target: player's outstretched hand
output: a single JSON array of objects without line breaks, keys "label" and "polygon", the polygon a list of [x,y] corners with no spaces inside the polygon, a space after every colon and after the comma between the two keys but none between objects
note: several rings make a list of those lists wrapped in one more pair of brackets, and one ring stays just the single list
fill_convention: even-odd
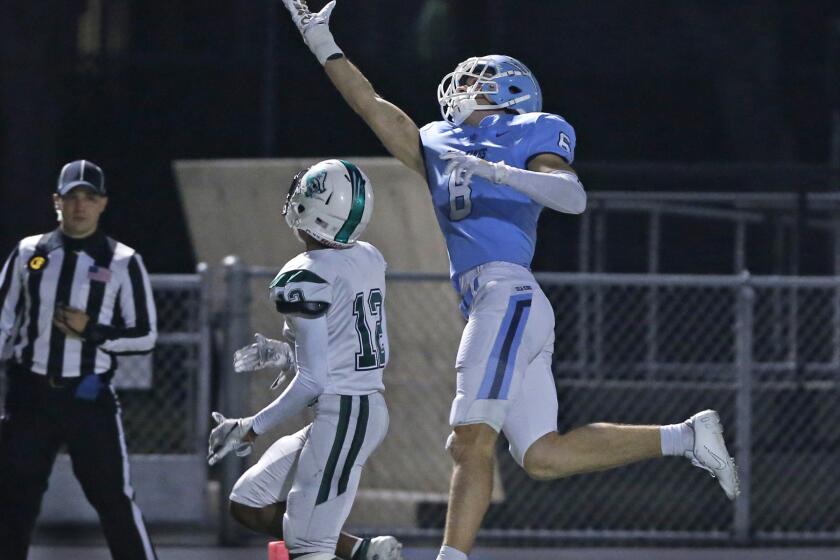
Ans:
[{"label": "player's outstretched hand", "polygon": [[234,368],[236,372],[253,371],[269,367],[276,367],[281,369],[283,374],[295,368],[295,360],[293,352],[289,344],[283,341],[267,338],[259,333],[255,333],[255,342],[234,352]]},{"label": "player's outstretched hand", "polygon": [[243,457],[250,454],[253,442],[247,437],[253,425],[253,417],[230,419],[226,419],[220,412],[212,412],[213,419],[217,422],[217,426],[210,432],[209,442],[208,464],[212,466],[218,462],[233,449],[237,456]]},{"label": "player's outstretched hand", "polygon": [[329,27],[329,20],[336,3],[335,0],[330,1],[320,12],[312,15],[305,0],[283,0],[283,4],[289,12],[294,23],[302,35],[304,41],[322,65],[328,60],[337,56],[343,55],[342,51],[336,44]]},{"label": "player's outstretched hand", "polygon": [[477,175],[486,179],[496,184],[504,183],[507,177],[507,167],[503,161],[494,163],[460,151],[452,150],[440,155],[441,160],[448,161],[444,174],[449,175],[453,172],[457,172],[461,179],[462,184],[469,184],[473,175]]}]

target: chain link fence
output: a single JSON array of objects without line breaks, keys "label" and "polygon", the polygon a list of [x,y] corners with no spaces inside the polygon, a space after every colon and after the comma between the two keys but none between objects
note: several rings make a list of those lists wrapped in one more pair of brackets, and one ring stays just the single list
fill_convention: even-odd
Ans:
[{"label": "chain link fence", "polygon": [[209,334],[207,293],[203,275],[159,275],[150,275],[158,317],[158,337],[155,349],[150,355],[120,357],[114,380],[123,410],[123,419],[129,453],[144,454],[203,454],[206,447],[207,413],[209,406]]},{"label": "chain link fence", "polygon": [[[679,422],[705,407],[719,410],[726,430],[725,437],[740,466],[743,496],[733,504],[727,500],[715,481],[683,459],[670,458],[552,482],[534,482],[515,464],[500,440],[494,497],[482,529],[483,538],[553,541],[659,540],[763,542],[777,540],[840,540],[840,471],[837,460],[840,382],[840,278],[578,274],[537,274],[556,311],[556,343],[553,363],[560,405],[558,423],[560,432],[594,421],[659,424]],[[454,393],[454,359],[463,322],[449,280],[439,275],[390,274],[386,301],[392,354],[386,374],[386,393],[392,418],[389,436],[367,465],[349,527],[368,533],[387,532],[407,536],[439,536],[443,527],[451,462],[444,449],[449,406]],[[239,265],[228,270],[228,308],[238,319],[224,322],[229,348],[249,340],[254,309],[269,307],[264,290],[274,271]],[[247,285],[261,289],[251,299]]]},{"label": "chain link fence", "polygon": [[[117,367],[113,380],[122,408],[124,426],[129,454],[203,454],[206,446],[207,421],[206,417],[209,406],[209,383],[210,349],[208,312],[209,308],[205,269],[202,265],[200,274],[154,274],[150,276],[158,318],[158,336],[154,352],[147,354],[121,356],[117,358]],[[5,395],[5,375],[0,375],[0,394]],[[4,409],[4,400],[0,398],[0,415]]]},{"label": "chain link fence", "polygon": [[[198,274],[155,274],[150,276],[158,317],[158,340],[151,354],[119,356],[113,381],[122,409],[123,426],[131,462],[132,481],[145,516],[150,521],[179,522],[205,522],[207,515],[206,493],[207,489],[206,447],[210,396],[210,337],[208,280],[206,266],[200,265]],[[73,476],[69,459],[61,453],[56,463],[42,509],[41,521],[48,523],[96,521],[95,513],[88,505]],[[6,375],[0,371],[0,397],[5,397]],[[0,415],[4,408],[4,398],[0,398]]]}]

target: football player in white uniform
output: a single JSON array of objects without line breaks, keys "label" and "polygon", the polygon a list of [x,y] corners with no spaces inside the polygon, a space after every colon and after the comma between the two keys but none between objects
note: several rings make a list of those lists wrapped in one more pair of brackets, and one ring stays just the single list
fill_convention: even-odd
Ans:
[{"label": "football player in white uniform", "polygon": [[232,516],[249,528],[283,539],[293,558],[311,560],[332,560],[337,556],[349,560],[400,560],[401,543],[389,536],[363,540],[340,532],[352,507],[364,463],[385,437],[389,423],[382,376],[389,354],[385,312],[385,259],[373,245],[358,240],[373,215],[373,191],[369,180],[358,167],[348,161],[326,160],[295,176],[283,210],[287,223],[308,249],[288,262],[270,284],[270,295],[278,311],[285,315],[284,338],[293,344],[257,335],[256,342],[237,351],[233,359],[237,372],[271,367],[296,374],[283,393],[254,416],[228,420],[215,411],[213,415],[218,424],[211,433],[209,462],[212,466],[233,449],[240,457],[248,454],[256,437],[311,406],[316,412],[312,423],[298,432],[278,439],[236,483],[230,496]]},{"label": "football player in white uniform", "polygon": [[450,489],[444,541],[437,560],[466,560],[491,499],[497,433],[505,432],[513,458],[535,479],[552,479],[611,468],[665,455],[684,456],[716,477],[729,499],[738,495],[737,472],[725,444],[718,414],[711,410],[700,412],[684,422],[667,426],[632,426],[602,423],[586,425],[561,435],[557,430],[558,401],[551,367],[554,344],[554,311],[530,271],[536,240],[537,220],[544,207],[577,215],[585,210],[587,196],[572,166],[576,139],[573,127],[561,116],[542,112],[542,92],[529,68],[511,56],[491,55],[468,58],[443,78],[437,90],[442,119],[419,128],[401,109],[378,95],[364,75],[343,54],[328,27],[335,0],[313,14],[304,0],[283,0],[304,40],[346,102],[357,112],[393,156],[426,180],[438,222],[447,244],[452,279],[467,321],[456,360],[457,390],[449,418],[453,430],[446,444],[455,462]]}]

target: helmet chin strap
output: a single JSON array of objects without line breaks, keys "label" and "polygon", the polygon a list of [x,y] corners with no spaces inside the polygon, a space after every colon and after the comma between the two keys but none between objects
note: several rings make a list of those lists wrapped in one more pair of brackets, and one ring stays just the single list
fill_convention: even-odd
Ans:
[{"label": "helmet chin strap", "polygon": [[453,122],[456,126],[460,125],[475,111],[480,107],[474,98],[465,98],[455,102],[452,107],[451,114]]},{"label": "helmet chin strap", "polygon": [[493,104],[487,105],[478,103],[474,97],[469,97],[458,100],[453,103],[450,113],[453,124],[459,126],[472,114],[476,111],[485,111],[505,109],[519,103],[530,99],[531,95],[524,95],[499,105]]}]

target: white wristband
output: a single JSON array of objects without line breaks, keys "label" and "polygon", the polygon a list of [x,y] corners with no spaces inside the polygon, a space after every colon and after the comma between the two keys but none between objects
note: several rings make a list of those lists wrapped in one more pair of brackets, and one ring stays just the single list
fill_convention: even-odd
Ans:
[{"label": "white wristband", "polygon": [[343,51],[337,46],[332,34],[327,25],[314,25],[307,31],[304,37],[307,45],[322,65],[329,59],[335,55],[343,55]]}]

